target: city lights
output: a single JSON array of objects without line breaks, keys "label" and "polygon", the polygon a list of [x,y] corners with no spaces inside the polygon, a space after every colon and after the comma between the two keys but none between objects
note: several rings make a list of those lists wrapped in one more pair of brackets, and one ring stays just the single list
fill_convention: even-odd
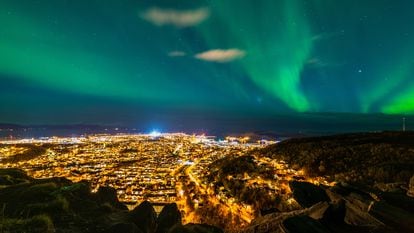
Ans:
[{"label": "city lights", "polygon": [[150,136],[154,138],[161,136],[161,132],[160,132],[157,130],[153,130],[149,133],[149,137]]},{"label": "city lights", "polygon": [[[220,159],[227,157],[240,156],[247,153],[253,149],[263,147],[260,143],[248,143],[244,137],[238,138],[231,142],[225,141],[218,141],[214,136],[198,135],[189,135],[182,133],[162,133],[155,129],[147,134],[120,134],[112,135],[104,134],[75,137],[45,137],[37,139],[25,139],[0,141],[0,164],[4,167],[15,167],[23,169],[30,175],[36,178],[65,177],[75,182],[86,180],[91,183],[92,191],[97,191],[100,186],[110,186],[116,189],[119,200],[131,207],[145,200],[149,201],[157,205],[164,205],[168,203],[176,202],[184,214],[184,221],[190,222],[198,217],[193,208],[201,210],[206,200],[200,199],[200,195],[208,194],[206,199],[221,204],[222,208],[229,206],[238,214],[239,209],[234,202],[234,198],[230,199],[207,188],[203,176],[208,165]],[[248,214],[242,211],[246,222],[252,218],[252,211]],[[29,160],[18,158],[26,153],[33,153]],[[189,191],[187,186],[196,184],[196,189]],[[17,158],[13,162],[9,158]]]}]

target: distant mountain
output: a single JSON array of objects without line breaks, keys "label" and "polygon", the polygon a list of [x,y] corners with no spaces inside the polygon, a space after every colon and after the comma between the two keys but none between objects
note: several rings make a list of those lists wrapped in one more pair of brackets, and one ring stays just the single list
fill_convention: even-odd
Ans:
[{"label": "distant mountain", "polygon": [[0,123],[0,129],[17,129],[24,128],[24,126],[16,124],[2,123]]},{"label": "distant mountain", "polygon": [[72,129],[89,129],[94,130],[104,129],[108,127],[108,126],[95,125],[91,124],[62,124],[60,125],[39,125],[29,126],[33,128],[37,128],[56,129],[67,129],[71,130]]},{"label": "distant mountain", "polygon": [[97,134],[106,133],[110,134],[119,133],[132,133],[137,132],[136,129],[119,126],[111,125],[80,124],[72,124],[50,125],[29,125],[7,124],[0,124],[0,138],[32,138],[49,137],[56,136],[61,137],[76,136],[88,134]]}]

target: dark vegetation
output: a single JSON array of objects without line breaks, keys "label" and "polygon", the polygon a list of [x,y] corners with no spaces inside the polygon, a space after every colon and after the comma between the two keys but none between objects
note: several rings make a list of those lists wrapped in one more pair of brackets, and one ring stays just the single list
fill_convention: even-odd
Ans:
[{"label": "dark vegetation", "polygon": [[414,173],[414,132],[382,132],[380,133],[365,133],[349,134],[321,137],[289,139],[256,152],[262,156],[283,160],[295,168],[303,168],[309,176],[327,176],[336,181],[359,182],[365,184],[403,182],[407,182]]},{"label": "dark vegetation", "polygon": [[56,232],[90,233],[94,232],[115,233],[121,232],[126,233],[132,232],[136,233],[199,232],[223,232],[219,229],[209,226],[189,224],[190,225],[181,225],[181,214],[175,204],[165,207],[158,217],[151,203],[145,201],[131,211],[118,201],[115,189],[108,187],[100,187],[97,193],[91,193],[90,187],[87,182],[74,183],[64,178],[34,179],[27,176],[23,171],[16,169],[0,169],[0,232],[18,233],[23,232],[37,232],[41,233]]},{"label": "dark vegetation", "polygon": [[213,176],[212,177],[224,178],[230,175],[234,176],[243,175],[244,173],[253,175],[254,174],[260,174],[263,170],[263,168],[257,165],[252,156],[245,155],[247,156],[225,158],[218,160],[212,163],[209,168],[210,171]]}]

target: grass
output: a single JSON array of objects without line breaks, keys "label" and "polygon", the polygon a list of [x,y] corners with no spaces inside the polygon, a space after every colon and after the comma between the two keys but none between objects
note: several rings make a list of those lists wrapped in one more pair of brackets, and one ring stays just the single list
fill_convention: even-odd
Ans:
[{"label": "grass", "polygon": [[41,214],[43,215],[37,215],[27,219],[8,218],[4,217],[5,216],[0,217],[0,233],[11,232],[39,232],[50,233],[55,232],[55,230],[52,219],[47,215]]}]

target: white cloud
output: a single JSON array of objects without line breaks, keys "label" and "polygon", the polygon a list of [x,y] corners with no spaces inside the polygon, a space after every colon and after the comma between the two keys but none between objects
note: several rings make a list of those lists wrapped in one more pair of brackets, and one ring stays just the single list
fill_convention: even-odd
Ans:
[{"label": "white cloud", "polygon": [[186,53],[182,51],[172,51],[168,53],[168,56],[173,57],[179,57],[186,56]]},{"label": "white cloud", "polygon": [[216,49],[212,50],[209,50],[195,55],[196,58],[199,59],[207,61],[218,62],[224,63],[225,62],[229,62],[238,59],[242,58],[246,55],[245,51],[238,49],[229,49],[225,50],[221,49]]},{"label": "white cloud", "polygon": [[203,21],[209,16],[209,12],[208,8],[202,8],[191,10],[162,9],[160,8],[154,7],[146,10],[140,16],[144,19],[158,26],[169,25],[173,25],[180,28],[192,26],[199,24]]}]

